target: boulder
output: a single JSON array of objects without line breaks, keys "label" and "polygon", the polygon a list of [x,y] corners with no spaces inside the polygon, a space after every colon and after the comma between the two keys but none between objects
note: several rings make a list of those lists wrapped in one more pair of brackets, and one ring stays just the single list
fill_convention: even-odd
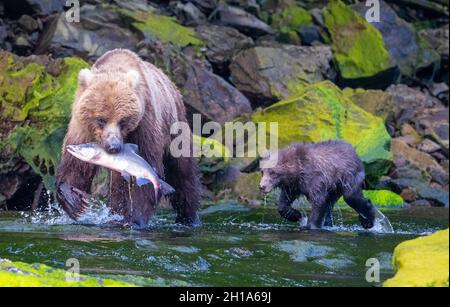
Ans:
[{"label": "boulder", "polygon": [[297,32],[302,26],[307,26],[312,25],[312,18],[309,12],[303,8],[296,6],[291,6],[280,10],[271,16],[271,26],[279,32],[279,40],[283,42],[296,44],[300,44],[300,39]]},{"label": "boulder", "polygon": [[346,88],[344,92],[348,98],[361,108],[377,116],[383,118],[387,122],[391,122],[394,116],[393,107],[393,100],[391,95],[389,92],[378,90],[366,90],[359,88],[358,89]]},{"label": "boulder", "polygon": [[336,138],[345,140],[354,145],[366,168],[367,181],[372,184],[377,182],[381,176],[385,174],[391,165],[392,155],[390,149],[390,138],[387,132],[382,119],[371,114],[360,108],[344,95],[340,89],[329,81],[325,81],[306,86],[303,91],[298,94],[255,113],[251,114],[251,120],[256,123],[263,122],[267,123],[278,122],[278,143],[280,148],[284,147],[293,142],[310,142],[314,143]]},{"label": "boulder", "polygon": [[67,21],[64,14],[59,14],[53,21],[48,24],[41,37],[40,42],[36,52],[41,53],[50,52],[59,57],[70,56],[74,54],[84,57],[97,58],[104,54],[107,51],[117,48],[124,48],[133,50],[138,41],[131,31],[126,28],[119,13],[111,9],[104,8],[99,6],[83,5],[80,10],[80,16],[81,22],[77,23]]},{"label": "boulder", "polygon": [[268,25],[253,15],[240,8],[232,6],[226,5],[220,5],[209,18],[218,24],[225,26],[229,26],[235,28],[241,32],[245,34],[254,38],[264,35],[269,35],[274,33],[273,29]]},{"label": "boulder", "polygon": [[185,103],[190,109],[188,114],[201,113],[207,120],[211,120],[222,124],[244,114],[250,113],[252,109],[249,101],[243,94],[225,80],[208,69],[202,66],[201,63],[194,61],[193,62],[187,61],[182,64],[182,67],[174,77],[176,83],[180,89]]},{"label": "boulder", "polygon": [[[54,60],[43,56],[39,57],[33,56],[25,58],[16,56],[10,53],[1,51],[0,56],[0,102],[2,106],[0,114],[0,170],[1,178],[11,178],[10,174],[20,176],[27,173],[25,164],[31,167],[35,174],[41,176],[46,188],[50,190],[54,190],[54,175],[55,169],[59,162],[62,142],[69,119],[73,97],[77,84],[77,78],[79,70],[89,66],[84,61],[74,58],[69,58]],[[19,182],[26,182],[27,177],[19,177]]]},{"label": "boulder", "polygon": [[253,40],[233,28],[229,27],[213,25],[203,25],[205,26],[200,26],[195,29],[197,36],[206,44],[206,58],[220,71],[225,71],[228,67],[230,61],[235,54],[241,50],[250,47],[254,44]]},{"label": "boulder", "polygon": [[332,0],[324,9],[323,13],[325,24],[331,36],[334,58],[340,74],[342,84],[354,87],[358,85],[367,87],[378,88],[383,88],[392,83],[395,79],[395,65],[391,60],[388,50],[387,50],[382,36],[379,31],[356,12],[339,0]]},{"label": "boulder", "polygon": [[330,78],[331,74],[330,62],[332,56],[331,49],[326,46],[310,47],[302,46],[285,45],[281,46],[260,46],[244,50],[238,53],[230,64],[231,80],[235,86],[251,99],[254,104],[259,106],[269,104],[292,95],[301,90],[304,85]]},{"label": "boulder", "polygon": [[172,10],[177,18],[178,21],[187,26],[194,26],[206,23],[207,17],[192,3],[186,3],[176,2],[173,6]]},{"label": "boulder", "polygon": [[395,276],[384,283],[385,287],[449,287],[449,229],[435,232],[431,235],[403,242],[395,248],[393,258],[393,265],[396,271]]},{"label": "boulder", "polygon": [[[381,34],[386,48],[393,62],[399,67],[401,74],[409,78],[415,79],[418,72],[428,67],[432,67],[437,68],[440,59],[439,56],[429,45],[416,31],[412,25],[397,16],[396,12],[388,5],[383,1],[379,1],[380,5],[380,22],[375,22],[371,23]],[[351,7],[363,16],[361,17],[365,17],[368,7],[362,2]],[[431,74],[427,76],[421,76],[429,79],[433,77]],[[435,69],[429,69],[430,73],[434,73]]]},{"label": "boulder", "polygon": [[43,264],[29,264],[21,262],[14,262],[4,259],[0,259],[0,285],[14,287],[129,287],[138,285],[136,284],[119,280],[102,278],[85,275],[80,275],[78,281],[72,280],[67,280],[67,270],[56,269]]}]

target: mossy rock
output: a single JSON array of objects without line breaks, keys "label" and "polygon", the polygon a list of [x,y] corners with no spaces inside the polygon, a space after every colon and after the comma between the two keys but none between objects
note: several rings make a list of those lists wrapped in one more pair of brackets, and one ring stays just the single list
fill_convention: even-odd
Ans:
[{"label": "mossy rock", "polygon": [[440,231],[428,236],[406,241],[401,243],[395,248],[393,258],[393,265],[396,270],[396,275],[384,283],[385,287],[449,287],[449,229]]},{"label": "mossy rock", "polygon": [[291,6],[287,7],[276,13],[271,17],[271,26],[276,29],[280,32],[279,39],[283,42],[289,43],[300,44],[300,39],[296,31],[302,26],[308,25],[312,24],[312,16],[308,11],[303,8],[296,6]]},{"label": "mossy rock", "polygon": [[345,95],[357,105],[372,114],[382,118],[387,122],[393,120],[394,116],[394,101],[392,96],[389,92],[380,90],[367,90],[360,88],[355,89],[349,88],[345,88],[343,91]]},{"label": "mossy rock", "polygon": [[[352,144],[365,165],[368,182],[374,184],[388,171],[393,157],[390,148],[391,139],[386,130],[383,120],[363,110],[346,97],[340,89],[329,81],[323,81],[305,87],[303,91],[292,97],[277,103],[261,111],[252,114],[250,119],[256,123],[265,122],[268,128],[270,122],[278,122],[278,147],[282,148],[293,142],[302,142],[315,143],[331,139],[342,139]],[[271,135],[267,133],[267,144],[269,144]]]},{"label": "mossy rock", "polygon": [[177,23],[174,18],[168,16],[158,15],[156,13],[148,11],[132,11],[122,8],[118,10],[120,14],[132,19],[131,25],[142,33],[146,38],[159,40],[164,43],[171,43],[176,46],[181,47],[185,47],[189,45],[198,46],[203,45],[202,41],[197,37],[194,30]]},{"label": "mossy rock", "polygon": [[56,269],[43,264],[29,264],[21,262],[12,262],[8,260],[0,259],[0,286],[17,287],[129,287],[136,286],[136,284],[126,282],[118,280],[93,277],[80,274],[79,281],[71,281],[66,279],[67,272],[64,270]]},{"label": "mossy rock", "polygon": [[[15,56],[7,52],[0,52],[0,102],[1,108],[0,121],[4,124],[0,124],[0,144],[11,149],[14,155],[20,156],[33,168],[34,172],[41,176],[47,189],[53,190],[54,186],[54,175],[55,169],[59,162],[61,153],[61,146],[70,116],[71,106],[77,85],[77,78],[79,70],[89,66],[85,61],[75,58],[67,58],[60,60],[50,60],[48,67],[38,63],[33,63],[33,58],[23,58]],[[49,73],[49,69],[57,69],[57,75],[55,76]]]},{"label": "mossy rock", "polygon": [[392,66],[389,54],[385,46],[381,33],[356,12],[339,0],[331,0],[324,10],[324,18],[325,24],[332,38],[332,45],[335,61],[342,77],[349,80],[353,79],[368,78],[373,77],[389,70]]},{"label": "mossy rock", "polygon": [[[391,191],[387,190],[364,190],[363,192],[364,196],[370,200],[372,204],[379,208],[402,208],[405,204],[403,198],[399,195]],[[342,197],[338,201],[338,205],[343,205],[346,203]]]},{"label": "mossy rock", "polygon": [[261,179],[261,175],[258,171],[254,173],[248,173],[250,174],[243,173],[231,184],[231,188],[234,194],[243,200],[259,200],[264,198],[264,197],[259,190],[259,184]]}]

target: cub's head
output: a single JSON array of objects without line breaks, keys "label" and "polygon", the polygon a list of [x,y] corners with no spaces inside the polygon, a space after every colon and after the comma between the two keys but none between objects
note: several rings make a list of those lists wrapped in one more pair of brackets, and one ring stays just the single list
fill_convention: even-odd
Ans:
[{"label": "cub's head", "polygon": [[139,82],[140,74],[136,71],[108,73],[100,72],[94,72],[88,69],[82,69],[79,74],[78,79],[78,89],[76,106],[74,103],[73,114],[84,129],[86,129],[91,136],[93,141],[102,145],[107,152],[112,153],[118,153],[122,148],[124,140],[130,132],[136,129],[144,113],[144,104],[140,98],[137,89]]},{"label": "cub's head", "polygon": [[283,176],[282,170],[279,166],[278,153],[268,153],[264,155],[260,161],[260,167],[262,176],[259,187],[262,193],[269,193],[275,188],[279,186],[282,180]]}]

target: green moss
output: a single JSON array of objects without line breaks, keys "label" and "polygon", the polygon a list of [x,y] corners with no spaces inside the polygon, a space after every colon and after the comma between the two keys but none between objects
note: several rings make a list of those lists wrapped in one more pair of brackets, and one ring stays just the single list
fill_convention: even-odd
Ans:
[{"label": "green moss", "polygon": [[[376,207],[383,208],[400,208],[404,206],[404,201],[401,196],[391,191],[387,190],[365,190],[363,193],[365,197],[369,199]],[[338,204],[342,205],[346,203],[342,197],[338,200]]]},{"label": "green moss", "polygon": [[87,63],[82,60],[74,58],[67,58],[58,63],[60,72],[57,77],[50,75],[43,66],[35,63],[24,65],[11,54],[4,52],[0,54],[0,100],[3,111],[0,115],[0,120],[14,124],[9,127],[3,127],[1,143],[5,146],[12,148],[13,152],[21,157],[32,167],[35,172],[41,176],[47,189],[54,190],[54,176],[55,168],[59,163],[61,147],[67,125],[70,117],[71,105],[76,88],[78,72],[82,68],[88,67]]},{"label": "green moss", "polygon": [[132,24],[135,28],[143,33],[145,37],[154,38],[166,43],[171,43],[179,47],[184,47],[189,45],[200,46],[202,45],[202,41],[197,38],[194,30],[179,24],[171,17],[159,15],[151,12],[137,11],[132,11],[124,9],[119,9],[120,13],[132,19]]},{"label": "green moss", "polygon": [[336,63],[342,76],[346,79],[353,79],[365,77],[370,77],[387,70],[391,67],[391,63],[389,54],[385,47],[381,33],[356,12],[347,6],[339,0],[333,0],[324,8],[324,20],[332,39],[332,46],[334,53]]},{"label": "green moss", "polygon": [[396,247],[394,251],[393,261],[393,265],[397,272],[395,276],[384,283],[386,287],[449,287],[449,229],[445,230],[439,231],[429,236],[419,238],[403,242]]},{"label": "green moss", "polygon": [[70,281],[66,280],[66,271],[57,269],[41,264],[28,264],[20,262],[13,262],[6,260],[0,259],[0,286],[17,287],[15,286],[36,287],[98,287],[102,286],[109,287],[125,287],[136,286],[135,284],[113,279],[105,279],[84,275],[80,275],[79,281]]},{"label": "green moss", "polygon": [[271,24],[274,28],[279,30],[280,34],[278,39],[282,42],[296,44],[300,44],[300,39],[296,31],[302,26],[312,24],[312,17],[308,11],[300,7],[294,6],[290,6],[292,7],[287,7],[280,11],[274,14],[271,19]]},{"label": "green moss", "polygon": [[222,158],[226,161],[230,155],[228,148],[220,142],[214,139],[210,138],[206,138],[195,135],[193,135],[193,141],[195,146],[202,149],[202,155],[205,155],[209,157],[213,157]]},{"label": "green moss", "polygon": [[[354,145],[366,168],[367,178],[370,183],[374,183],[387,172],[391,164],[392,156],[390,149],[390,137],[385,128],[383,120],[363,110],[346,97],[339,88],[329,81],[325,81],[305,86],[303,91],[292,97],[277,103],[261,111],[254,113],[251,117],[251,121],[268,123],[273,122],[278,122],[278,143],[280,148],[284,147],[293,142],[307,142],[314,143],[332,139],[343,139]],[[270,139],[270,133],[266,137]]]}]

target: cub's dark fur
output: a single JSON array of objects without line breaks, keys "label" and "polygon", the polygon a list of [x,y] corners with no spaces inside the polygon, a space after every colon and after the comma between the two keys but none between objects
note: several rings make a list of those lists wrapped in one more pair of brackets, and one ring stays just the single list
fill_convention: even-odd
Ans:
[{"label": "cub's dark fur", "polygon": [[373,228],[376,210],[369,200],[363,197],[362,193],[365,177],[364,168],[352,145],[340,140],[332,140],[315,144],[293,144],[277,152],[264,157],[261,162],[262,177],[260,187],[262,192],[267,193],[278,186],[281,190],[278,206],[278,210],[281,216],[291,221],[300,221],[302,214],[290,206],[301,195],[305,195],[312,205],[312,210],[307,227],[313,229],[321,228],[324,224],[328,226],[332,225],[331,213],[333,205],[342,195],[347,203],[359,214],[360,222],[364,228]]}]

